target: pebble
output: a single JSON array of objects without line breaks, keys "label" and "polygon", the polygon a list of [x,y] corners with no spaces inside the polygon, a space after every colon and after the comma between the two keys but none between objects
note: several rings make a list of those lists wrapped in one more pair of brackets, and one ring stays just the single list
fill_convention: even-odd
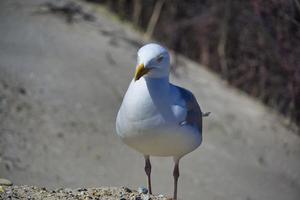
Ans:
[{"label": "pebble", "polygon": [[147,194],[148,193],[148,189],[147,189],[143,187],[139,187],[138,190],[139,193],[142,194]]},{"label": "pebble", "polygon": [[149,194],[145,195],[142,195],[142,199],[145,200],[150,200],[151,199],[149,195]]},{"label": "pebble", "polygon": [[27,95],[25,94],[27,93],[25,88],[21,87],[19,89],[19,93],[23,95]]},{"label": "pebble", "polygon": [[70,188],[66,188],[63,190],[67,193],[72,193],[72,189]]},{"label": "pebble", "polygon": [[11,186],[14,184],[12,182],[6,179],[0,178],[0,186]]},{"label": "pebble", "polygon": [[77,190],[78,192],[87,191],[87,189],[85,188],[78,188]]},{"label": "pebble", "polygon": [[132,190],[126,187],[124,187],[125,192],[130,193],[132,192]]}]

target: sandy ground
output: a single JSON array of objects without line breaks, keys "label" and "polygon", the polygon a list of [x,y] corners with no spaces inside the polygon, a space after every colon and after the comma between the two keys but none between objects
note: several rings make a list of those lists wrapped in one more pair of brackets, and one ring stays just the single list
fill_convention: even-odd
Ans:
[{"label": "sandy ground", "polygon": [[[140,36],[128,27],[119,23],[100,9],[95,13],[97,22],[87,22],[83,20],[69,24],[60,13],[54,14],[39,12],[38,5],[43,1],[31,0],[1,0],[0,5],[0,177],[9,179],[16,185],[34,185],[51,188],[68,188],[109,186],[137,188],[147,184],[143,169],[143,157],[123,144],[115,133],[115,119],[120,103],[134,72],[136,52],[141,44]],[[179,186],[179,199],[232,200],[300,200],[300,137],[284,124],[286,120],[256,101],[228,86],[215,75],[195,63],[180,57],[176,71],[172,78],[173,82],[188,88],[194,92],[204,111],[213,112],[204,122],[204,139],[201,147],[182,159]],[[153,158],[153,193],[172,194],[172,158]]]}]

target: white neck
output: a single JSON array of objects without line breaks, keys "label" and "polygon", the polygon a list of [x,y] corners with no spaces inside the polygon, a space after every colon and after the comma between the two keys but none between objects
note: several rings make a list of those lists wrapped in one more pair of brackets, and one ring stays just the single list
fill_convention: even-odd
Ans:
[{"label": "white neck", "polygon": [[168,76],[166,77],[157,78],[145,77],[145,80],[148,90],[153,93],[159,96],[163,96],[167,94],[168,94],[169,88],[169,78]]},{"label": "white neck", "polygon": [[145,80],[147,88],[154,104],[159,107],[165,105],[165,103],[169,103],[170,97],[169,99],[170,92],[169,90],[170,86],[169,81],[169,77],[157,78],[155,78],[145,77]]},{"label": "white neck", "polygon": [[[147,76],[141,78],[141,79],[137,81],[132,80],[132,81],[124,99],[124,103],[128,107],[134,108],[127,112],[128,117],[132,119],[132,120],[136,120],[142,118],[150,118],[158,112],[162,115],[168,117],[172,116],[172,113],[169,107],[171,99],[170,96],[170,87],[169,80],[168,76],[161,78],[151,78]],[[140,111],[142,109],[146,111],[142,113]]]}]

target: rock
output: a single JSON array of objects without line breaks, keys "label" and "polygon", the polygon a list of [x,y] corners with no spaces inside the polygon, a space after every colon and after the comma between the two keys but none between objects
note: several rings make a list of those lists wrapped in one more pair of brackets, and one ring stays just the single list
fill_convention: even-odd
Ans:
[{"label": "rock", "polygon": [[142,199],[145,200],[151,200],[150,195],[148,194],[146,195],[142,195]]},{"label": "rock", "polygon": [[0,178],[0,186],[11,186],[14,184],[12,182],[6,179],[2,178]]},{"label": "rock", "polygon": [[77,190],[78,192],[87,191],[87,189],[85,188],[78,188]]},{"label": "rock", "polygon": [[143,187],[139,187],[138,190],[139,193],[142,194],[147,194],[148,193],[148,189],[147,189]]},{"label": "rock", "polygon": [[26,95],[27,93],[26,89],[24,87],[20,87],[18,90],[18,92],[22,95]]},{"label": "rock", "polygon": [[132,190],[126,187],[124,187],[125,192],[130,193],[132,192]]}]

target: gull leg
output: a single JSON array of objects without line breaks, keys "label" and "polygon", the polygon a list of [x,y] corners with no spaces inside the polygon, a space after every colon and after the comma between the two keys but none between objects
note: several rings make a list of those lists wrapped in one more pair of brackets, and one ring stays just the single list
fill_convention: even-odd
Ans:
[{"label": "gull leg", "polygon": [[178,179],[180,174],[179,173],[179,159],[175,159],[177,160],[174,159],[175,165],[174,166],[173,174],[174,180],[174,189],[173,200],[177,200],[177,191]]},{"label": "gull leg", "polygon": [[147,174],[148,180],[148,188],[149,194],[152,194],[151,181],[151,164],[149,155],[145,155],[144,158],[145,156],[145,166],[144,170],[145,168],[145,173]]}]

